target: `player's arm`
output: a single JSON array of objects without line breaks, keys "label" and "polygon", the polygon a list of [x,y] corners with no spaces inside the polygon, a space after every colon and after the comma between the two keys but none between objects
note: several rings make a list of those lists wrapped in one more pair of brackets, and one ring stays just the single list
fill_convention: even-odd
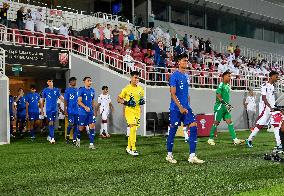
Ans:
[{"label": "player's arm", "polygon": [[78,105],[85,109],[87,112],[90,112],[90,108],[83,104],[82,99],[82,97],[78,97]]},{"label": "player's arm", "polygon": [[94,111],[94,116],[97,116],[97,112],[99,107],[98,106],[97,101],[96,103],[95,99],[93,99],[92,104]]},{"label": "player's arm", "polygon": [[67,100],[64,100],[64,112],[65,116],[69,115],[67,113],[67,104],[68,106]]},{"label": "player's arm", "polygon": [[109,106],[112,112],[114,112],[114,108],[112,103],[110,101]]},{"label": "player's arm", "polygon": [[44,111],[43,113],[43,109],[45,102],[45,98],[41,98],[39,102],[39,105],[41,109],[41,115],[43,115]]},{"label": "player's arm", "polygon": [[188,110],[186,109],[182,106],[177,98],[176,93],[176,88],[175,86],[171,86],[170,89],[170,91],[171,97],[178,107],[181,113],[186,114],[184,113],[188,113]]},{"label": "player's arm", "polygon": [[27,100],[25,105],[26,109],[26,116],[27,120],[29,117],[28,113],[29,115],[29,102]]},{"label": "player's arm", "polygon": [[273,109],[269,103],[267,99],[266,95],[262,95],[262,99],[265,104],[266,105],[272,110]]}]

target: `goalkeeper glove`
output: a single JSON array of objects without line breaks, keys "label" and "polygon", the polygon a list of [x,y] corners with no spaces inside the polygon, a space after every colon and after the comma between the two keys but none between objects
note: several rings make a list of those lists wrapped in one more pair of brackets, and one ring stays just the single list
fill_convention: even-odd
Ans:
[{"label": "goalkeeper glove", "polygon": [[125,100],[124,103],[124,105],[131,107],[135,107],[136,105],[135,101],[133,100],[135,99],[131,99],[128,101]]},{"label": "goalkeeper glove", "polygon": [[224,105],[228,112],[231,112],[233,108],[233,106],[228,103],[227,103],[223,100],[222,99],[221,103],[224,104]]},{"label": "goalkeeper glove", "polygon": [[139,103],[139,105],[144,105],[145,104],[145,100],[142,98],[140,98]]}]

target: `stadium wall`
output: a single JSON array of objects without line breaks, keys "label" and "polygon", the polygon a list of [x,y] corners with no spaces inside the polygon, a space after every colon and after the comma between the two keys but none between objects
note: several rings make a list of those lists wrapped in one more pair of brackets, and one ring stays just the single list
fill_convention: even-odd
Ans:
[{"label": "stadium wall", "polygon": [[0,106],[1,110],[0,115],[0,145],[5,144],[9,144],[10,142],[10,124],[9,105],[9,78],[4,75],[5,76],[0,76]]},{"label": "stadium wall", "polygon": [[[79,87],[83,86],[83,81],[82,81],[85,76],[89,76],[93,78],[92,79],[96,93],[96,102],[98,97],[101,92],[101,88],[105,85],[109,87],[109,91],[112,101],[112,103],[115,109],[114,114],[111,114],[110,118],[109,127],[109,133],[125,133],[127,129],[127,125],[123,115],[123,107],[120,103],[119,105],[116,100],[123,87],[130,83],[129,77],[124,76],[101,65],[94,62],[88,60],[83,57],[73,54],[71,54],[71,66],[70,75],[67,76],[67,81],[70,76],[75,76],[77,79],[77,86]],[[144,111],[142,108],[141,117],[141,126],[137,133],[139,135],[147,135],[144,132]],[[101,120],[98,116],[97,121],[96,132],[100,129]]]},{"label": "stadium wall", "polygon": [[195,36],[202,37],[206,40],[208,38],[212,39],[211,40],[213,45],[217,46],[218,50],[219,49],[220,41],[225,46],[232,42],[234,45],[238,45],[242,48],[243,47],[250,48],[256,50],[262,51],[263,52],[276,53],[282,55],[284,55],[284,45],[282,44],[277,44],[270,42],[248,38],[238,36],[236,40],[232,41],[229,34],[221,33],[197,28],[176,24],[156,20],[155,22],[155,26],[161,26],[164,30],[167,29],[171,28],[171,32],[175,32],[179,34],[180,36],[184,36],[185,32],[186,34]]}]

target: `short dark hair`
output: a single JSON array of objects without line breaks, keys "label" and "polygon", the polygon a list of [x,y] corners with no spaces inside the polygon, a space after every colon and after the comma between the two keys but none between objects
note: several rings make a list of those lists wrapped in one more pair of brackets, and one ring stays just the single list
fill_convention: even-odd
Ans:
[{"label": "short dark hair", "polygon": [[88,79],[91,79],[91,77],[87,76],[88,77],[84,77],[83,80],[84,81]]},{"label": "short dark hair", "polygon": [[76,81],[78,79],[76,77],[72,77],[70,78],[69,79],[69,83],[73,81]]},{"label": "short dark hair", "polygon": [[175,62],[179,62],[180,60],[184,58],[188,58],[188,55],[185,53],[180,53],[182,54],[177,55],[175,60],[177,61]]},{"label": "short dark hair", "polygon": [[223,77],[227,75],[232,73],[228,70],[226,71],[222,74],[222,78]]},{"label": "short dark hair", "polygon": [[108,89],[108,86],[102,86],[102,90]]},{"label": "short dark hair", "polygon": [[62,88],[61,91],[61,93],[65,93],[65,88]]},{"label": "short dark hair", "polygon": [[132,76],[132,77],[136,75],[139,76],[140,76],[140,72],[138,71],[131,71],[130,75]]},{"label": "short dark hair", "polygon": [[33,83],[31,86],[30,84],[30,89],[36,89],[36,87]]},{"label": "short dark hair", "polygon": [[19,88],[18,91],[19,92],[21,90],[25,90],[23,88]]},{"label": "short dark hair", "polygon": [[269,73],[269,77],[271,77],[275,75],[279,75],[280,74],[276,71],[272,71]]}]

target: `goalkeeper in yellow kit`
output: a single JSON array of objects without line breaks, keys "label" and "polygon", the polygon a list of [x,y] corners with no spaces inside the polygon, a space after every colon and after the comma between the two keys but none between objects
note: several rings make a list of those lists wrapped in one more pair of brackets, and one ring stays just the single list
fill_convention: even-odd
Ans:
[{"label": "goalkeeper in yellow kit", "polygon": [[140,86],[138,86],[139,78],[139,73],[138,71],[134,71],[132,72],[131,73],[131,80],[130,84],[123,88],[117,99],[118,103],[125,105],[125,116],[128,126],[129,124],[130,129],[130,133],[128,139],[128,145],[126,149],[127,153],[134,156],[138,156],[139,154],[136,149],[136,133],[137,129],[140,125],[140,106],[145,104],[144,95],[144,89]]}]

